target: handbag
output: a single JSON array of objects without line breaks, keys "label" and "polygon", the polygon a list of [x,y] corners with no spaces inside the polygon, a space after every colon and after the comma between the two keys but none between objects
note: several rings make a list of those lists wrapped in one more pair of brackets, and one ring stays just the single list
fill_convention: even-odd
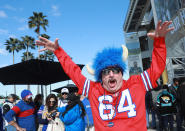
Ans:
[{"label": "handbag", "polygon": [[47,130],[45,131],[65,131],[65,128],[63,123],[60,119],[56,117],[55,120],[51,120],[48,124]]}]

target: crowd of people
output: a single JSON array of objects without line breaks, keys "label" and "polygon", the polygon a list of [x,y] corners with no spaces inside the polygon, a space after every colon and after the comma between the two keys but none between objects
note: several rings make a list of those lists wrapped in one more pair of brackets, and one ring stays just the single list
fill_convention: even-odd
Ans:
[{"label": "crowd of people", "polygon": [[[183,123],[185,122],[185,102],[184,98],[185,92],[185,82],[183,82],[179,83],[179,80],[177,78],[173,78],[173,83],[168,85],[160,85],[155,89],[146,93],[145,99],[146,107],[146,112],[147,128],[157,129],[157,119],[158,117],[159,125],[159,130],[162,131],[173,131],[175,130],[175,126],[177,131],[181,131],[184,129],[181,127],[185,126]],[[151,114],[151,124],[150,126],[149,114]]]},{"label": "crowd of people", "polygon": [[[88,99],[78,95],[77,91],[75,92],[69,92],[68,88],[63,88],[61,91],[61,97],[57,98],[58,97],[54,94],[49,94],[44,102],[43,98],[44,97],[40,94],[39,94],[35,96],[34,100],[33,100],[31,91],[27,90],[23,90],[21,93],[21,100],[19,100],[16,104],[16,95],[12,94],[9,95],[3,104],[2,109],[0,107],[1,117],[1,131],[60,131],[83,131],[87,130],[88,131],[93,130],[93,125],[92,112],[89,103]],[[84,119],[87,118],[89,119]]]},{"label": "crowd of people", "polygon": [[[123,80],[123,75],[126,70],[126,60],[128,55],[128,51],[124,45],[122,48],[106,48],[97,54],[93,62],[92,69],[88,66],[87,68],[89,72],[95,76],[95,81],[89,80],[81,73],[81,69],[74,63],[69,55],[60,47],[57,39],[53,42],[45,38],[41,37],[36,42],[37,45],[45,47],[39,51],[49,50],[54,52],[58,59],[62,67],[65,72],[75,84],[78,88],[78,91],[72,94],[66,89],[61,89],[62,99],[58,99],[54,94],[50,94],[46,99],[44,105],[42,105],[42,96],[37,99],[37,101],[32,102],[32,93],[28,90],[23,90],[21,94],[21,99],[17,104],[10,108],[8,112],[3,115],[8,124],[20,131],[33,131],[37,130],[48,131],[56,130],[77,131],[84,131],[87,123],[89,129],[100,131],[104,130],[109,131],[116,131],[120,130],[135,131],[137,130],[146,131],[149,126],[146,119],[146,115],[151,111],[150,106],[147,106],[147,114],[145,108],[145,94],[149,96],[150,91],[154,90],[157,86],[156,82],[159,78],[164,70],[166,65],[166,50],[165,37],[167,33],[174,29],[173,27],[168,27],[172,22],[167,20],[163,23],[159,20],[155,31],[147,34],[148,36],[154,40],[154,46],[152,54],[152,60],[150,68],[138,75],[133,75],[127,80]],[[160,120],[162,124],[161,129],[167,130],[165,124],[169,124],[166,121],[170,119],[169,114],[162,113],[163,109],[167,108],[171,104],[173,105],[178,96],[174,96],[167,92],[163,91],[157,96],[156,107],[159,112]],[[91,106],[92,115],[94,124],[90,124],[90,116],[86,118],[87,111],[86,107]],[[169,103],[164,103],[164,98]],[[84,107],[84,105],[90,103],[90,105]],[[88,123],[84,120],[89,120]],[[89,103],[87,101],[88,97]],[[177,112],[177,117],[179,116]]]}]

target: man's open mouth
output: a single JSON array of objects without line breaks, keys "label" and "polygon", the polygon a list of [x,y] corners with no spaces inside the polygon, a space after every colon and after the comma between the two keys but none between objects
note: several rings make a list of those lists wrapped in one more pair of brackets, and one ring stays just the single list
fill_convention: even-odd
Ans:
[{"label": "man's open mouth", "polygon": [[118,82],[114,79],[111,79],[108,81],[110,88],[114,88],[117,83]]}]

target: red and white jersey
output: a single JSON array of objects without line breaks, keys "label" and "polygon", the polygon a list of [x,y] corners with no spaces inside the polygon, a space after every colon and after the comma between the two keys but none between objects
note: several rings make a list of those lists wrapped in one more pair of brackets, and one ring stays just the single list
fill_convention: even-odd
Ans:
[{"label": "red and white jersey", "polygon": [[[73,81],[79,89],[79,93],[88,97],[91,105],[93,116],[95,130],[100,131],[106,130],[107,131],[118,131],[122,130],[129,131],[134,131],[138,130],[145,131],[147,130],[146,125],[145,97],[145,93],[153,88],[157,86],[156,81],[160,76],[165,68],[166,62],[166,53],[165,38],[155,38],[154,43],[154,47],[152,55],[152,62],[150,68],[139,75],[135,75],[130,77],[127,81],[123,80],[123,84],[120,90],[113,94],[108,92],[102,87],[101,83],[92,81],[87,79],[86,77],[82,75],[80,69],[71,59],[65,52],[61,47],[55,51],[55,56],[56,55],[63,68],[66,73]],[[110,122],[112,122],[114,126],[109,127]]]}]

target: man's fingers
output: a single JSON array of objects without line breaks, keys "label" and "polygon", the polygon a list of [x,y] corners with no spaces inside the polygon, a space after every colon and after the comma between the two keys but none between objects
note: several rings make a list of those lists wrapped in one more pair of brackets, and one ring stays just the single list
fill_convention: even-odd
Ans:
[{"label": "man's fingers", "polygon": [[47,48],[42,48],[44,49],[40,49],[39,52],[41,52],[47,50]]},{"label": "man's fingers", "polygon": [[167,29],[168,27],[172,22],[173,21],[165,21],[162,26],[162,28]]},{"label": "man's fingers", "polygon": [[160,19],[157,25],[157,28],[155,29],[159,30],[161,25],[161,21],[162,22]]},{"label": "man's fingers", "polygon": [[45,42],[49,42],[49,40],[45,38],[40,36],[39,39]]},{"label": "man's fingers", "polygon": [[167,24],[168,27],[171,23],[172,25],[172,21],[169,21]]},{"label": "man's fingers", "polygon": [[161,27],[163,27],[167,25],[168,23],[168,21],[166,21],[162,23]]},{"label": "man's fingers", "polygon": [[59,39],[57,37],[55,40],[55,46],[58,46],[59,45],[58,42]]},{"label": "man's fingers", "polygon": [[36,45],[45,46],[46,44],[46,43],[39,40],[36,40]]},{"label": "man's fingers", "polygon": [[58,43],[59,38],[56,38],[55,41],[55,43],[59,44]]},{"label": "man's fingers", "polygon": [[172,28],[168,28],[166,31],[166,32],[170,32],[170,31],[174,30],[174,27],[170,27]]}]

